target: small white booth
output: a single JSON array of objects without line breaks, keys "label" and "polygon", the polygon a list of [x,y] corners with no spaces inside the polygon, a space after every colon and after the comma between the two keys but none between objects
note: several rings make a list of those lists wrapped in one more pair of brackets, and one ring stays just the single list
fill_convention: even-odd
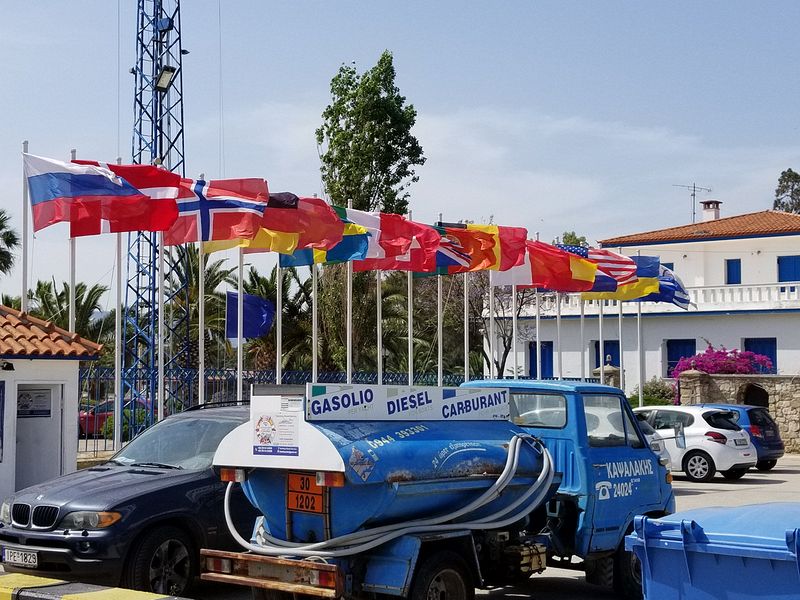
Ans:
[{"label": "small white booth", "polygon": [[84,360],[97,360],[101,346],[55,326],[51,323],[10,308],[0,305],[0,500],[17,490],[75,470],[77,462],[79,387],[79,361]]}]

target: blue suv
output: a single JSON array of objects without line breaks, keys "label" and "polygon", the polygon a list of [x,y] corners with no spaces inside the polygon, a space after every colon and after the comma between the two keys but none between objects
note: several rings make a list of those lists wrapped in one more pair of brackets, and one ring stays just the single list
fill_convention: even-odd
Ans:
[{"label": "blue suv", "polygon": [[784,444],[781,438],[778,425],[772,418],[767,409],[763,407],[748,405],[704,404],[703,406],[723,409],[733,414],[733,420],[750,434],[752,443],[757,452],[757,460],[756,469],[763,471],[768,471],[776,465],[778,459],[784,455]]}]

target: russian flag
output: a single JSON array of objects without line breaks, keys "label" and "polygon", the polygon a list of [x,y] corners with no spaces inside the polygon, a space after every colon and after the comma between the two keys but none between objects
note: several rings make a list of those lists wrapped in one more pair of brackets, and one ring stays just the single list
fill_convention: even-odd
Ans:
[{"label": "russian flag", "polygon": [[[94,164],[69,163],[23,153],[24,172],[27,180],[33,216],[34,232],[58,222],[70,222],[72,236],[90,235],[107,231],[131,231],[148,230],[154,219],[152,197],[120,175],[115,170],[133,169],[144,175],[146,169],[150,177],[156,176],[159,180],[156,186],[175,186],[177,195],[177,175],[153,167],[136,165],[111,167]],[[155,220],[173,221],[178,216],[173,194],[172,208],[161,206],[162,213]]]}]

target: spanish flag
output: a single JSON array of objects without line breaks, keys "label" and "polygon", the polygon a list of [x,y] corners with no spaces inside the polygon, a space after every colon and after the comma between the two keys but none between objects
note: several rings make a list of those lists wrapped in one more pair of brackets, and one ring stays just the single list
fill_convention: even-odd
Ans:
[{"label": "spanish flag", "polygon": [[659,279],[660,257],[654,256],[630,256],[636,264],[636,281],[618,286],[615,292],[586,292],[581,295],[583,300],[634,300],[659,291]]}]

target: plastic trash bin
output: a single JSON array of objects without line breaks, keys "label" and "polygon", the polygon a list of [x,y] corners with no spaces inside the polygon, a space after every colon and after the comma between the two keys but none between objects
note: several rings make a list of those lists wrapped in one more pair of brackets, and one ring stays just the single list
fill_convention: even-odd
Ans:
[{"label": "plastic trash bin", "polygon": [[800,599],[800,503],[769,503],[736,507],[713,507],[680,512],[658,519],[636,516],[633,533],[626,537],[626,548],[633,551],[641,562],[644,594],[646,600],[742,600],[755,598],[777,600]]}]

